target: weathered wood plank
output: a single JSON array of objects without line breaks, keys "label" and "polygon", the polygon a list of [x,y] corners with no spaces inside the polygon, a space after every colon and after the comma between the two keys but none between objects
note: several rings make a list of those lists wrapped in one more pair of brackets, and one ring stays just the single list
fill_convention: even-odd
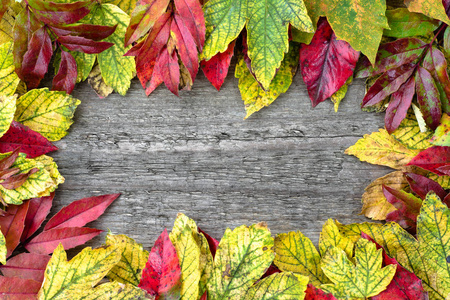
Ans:
[{"label": "weathered wood plank", "polygon": [[[82,100],[75,117],[75,122],[69,135],[57,144],[61,150],[53,155],[67,181],[57,191],[53,213],[73,200],[92,195],[121,192],[121,196],[101,218],[89,226],[120,233],[125,233],[150,248],[164,227],[170,228],[178,212],[183,212],[195,219],[201,228],[219,238],[226,228],[265,220],[274,234],[299,229],[316,242],[323,223],[327,218],[336,218],[343,223],[366,220],[358,214],[361,207],[360,200],[364,187],[374,179],[387,173],[389,169],[359,162],[356,158],[344,155],[343,151],[364,135],[383,127],[383,115],[361,112],[359,105],[364,93],[363,81],[357,81],[353,84],[338,113],[334,113],[332,103],[326,102],[313,109],[300,76],[296,76],[293,86],[271,106],[244,121],[245,114],[236,81],[230,73],[221,92],[217,92],[200,73],[192,91],[182,93],[178,99],[164,88],[159,88],[147,99],[137,80],[133,81],[132,87],[125,98],[115,94],[101,101],[86,83],[74,90],[74,96]],[[90,243],[98,246],[103,238],[98,238]]]}]

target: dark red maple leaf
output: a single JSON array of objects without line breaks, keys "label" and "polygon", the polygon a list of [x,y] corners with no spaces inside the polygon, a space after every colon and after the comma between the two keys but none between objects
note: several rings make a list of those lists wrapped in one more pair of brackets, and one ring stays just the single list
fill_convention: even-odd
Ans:
[{"label": "dark red maple leaf", "polygon": [[300,51],[300,66],[304,82],[306,84],[313,107],[330,97],[344,85],[348,78],[352,75],[359,57],[359,52],[354,50],[346,41],[338,40],[327,20],[325,18],[321,18],[318,23],[317,30],[310,44],[308,45],[302,44]]}]

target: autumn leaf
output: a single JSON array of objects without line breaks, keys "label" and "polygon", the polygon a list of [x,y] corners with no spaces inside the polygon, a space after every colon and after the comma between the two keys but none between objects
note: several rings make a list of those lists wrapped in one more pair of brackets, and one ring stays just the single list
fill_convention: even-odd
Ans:
[{"label": "autumn leaf", "polygon": [[16,277],[24,279],[31,279],[40,283],[42,283],[44,276],[44,272],[48,262],[51,256],[32,253],[21,253],[9,259],[5,265],[0,266],[0,270],[4,276],[9,277]]},{"label": "autumn leaf", "polygon": [[440,125],[439,125],[434,133],[432,138],[431,143],[437,146],[450,146],[450,116],[447,114],[443,114]]},{"label": "autumn leaf", "polygon": [[337,112],[341,102],[345,97],[348,91],[348,87],[349,87],[353,80],[353,78],[354,77],[350,76],[341,88],[332,95],[331,96],[331,100],[334,104],[334,111]]},{"label": "autumn leaf", "polygon": [[309,45],[302,45],[300,52],[300,63],[303,79],[307,87],[308,91],[313,107],[335,94],[346,82],[348,78],[352,75],[359,57],[359,52],[355,51],[348,43],[342,40],[337,40],[335,35],[331,27],[325,18],[319,20],[315,35]]},{"label": "autumn leaf", "polygon": [[407,114],[405,118],[400,124],[397,129],[392,132],[391,135],[393,137],[398,141],[410,149],[417,150],[423,150],[428,148],[433,145],[429,141],[433,134],[433,132],[429,131],[425,132],[421,132],[419,125],[416,118],[413,114]]},{"label": "autumn leaf", "polygon": [[435,192],[441,199],[444,199],[447,193],[438,183],[422,175],[413,173],[405,173],[405,176],[409,184],[411,190],[416,194],[422,199],[425,199],[426,195],[431,191]]},{"label": "autumn leaf", "polygon": [[214,259],[219,243],[219,241],[212,237],[201,229],[201,228],[198,227],[198,231],[204,235],[208,243],[210,251]]},{"label": "autumn leaf", "polygon": [[13,120],[15,111],[16,111],[16,101],[17,95],[12,95],[14,96],[0,96],[0,137],[4,135],[8,130],[10,127],[10,125]]},{"label": "autumn leaf", "polygon": [[334,284],[322,284],[320,287],[324,290],[332,293],[336,298],[345,298],[349,297],[356,298],[365,298],[374,296],[385,290],[395,275],[396,269],[396,265],[389,265],[382,268],[382,250],[377,250],[375,244],[361,238],[355,245],[355,264],[351,262],[343,250],[337,247],[330,247],[322,260],[322,267],[323,271]]},{"label": "autumn leaf", "polygon": [[211,300],[232,297],[240,299],[251,286],[263,275],[265,271],[270,265],[274,257],[273,248],[273,240],[268,229],[265,224],[258,223],[249,227],[245,226],[241,226],[233,230],[227,228],[217,250],[214,260],[214,267],[212,276],[208,283],[208,294]]},{"label": "autumn leaf", "polygon": [[142,273],[142,276],[139,283],[139,287],[146,291],[151,295],[160,298],[175,299],[179,299],[181,288],[181,270],[176,250],[169,238],[167,230],[164,230],[156,241],[151,251]]},{"label": "autumn leaf", "polygon": [[14,93],[18,85],[20,80],[15,71],[13,55],[13,42],[6,42],[0,46],[0,96],[12,96]]},{"label": "autumn leaf", "polygon": [[135,7],[137,2],[137,0],[107,0],[102,3],[108,3],[113,4],[117,6],[123,11],[129,15],[131,15],[131,14]]},{"label": "autumn leaf", "polygon": [[339,231],[339,229],[335,223],[332,219],[328,219],[323,226],[320,234],[319,245],[319,249],[321,256],[324,256],[327,250],[331,247],[337,247],[341,249],[346,253],[349,258],[351,258],[353,253],[354,243],[348,238],[342,235]]},{"label": "autumn leaf", "polygon": [[308,284],[305,293],[305,300],[337,300],[331,293],[327,293],[322,290],[318,288],[313,286],[312,284]]},{"label": "autumn leaf", "polygon": [[386,16],[388,20],[389,28],[384,30],[383,35],[396,38],[401,38],[417,36],[424,36],[437,29],[439,25],[438,21],[419,13],[409,12],[407,8],[397,8],[386,10]]},{"label": "autumn leaf", "polygon": [[404,2],[407,7],[409,11],[414,12],[421,13],[434,19],[442,21],[450,25],[450,20],[446,13],[443,5],[442,0],[404,0]]},{"label": "autumn leaf", "polygon": [[[2,232],[0,232],[0,263],[4,265],[5,263],[6,265],[7,251],[6,240]],[[1,265],[0,267],[1,268]],[[0,270],[1,272],[1,269]]]},{"label": "autumn leaf", "polygon": [[44,281],[38,295],[38,299],[42,300],[47,299],[67,299],[71,293],[79,293],[85,291],[94,286],[110,271],[112,267],[120,261],[121,257],[120,249],[114,246],[110,246],[94,249],[89,247],[85,248],[73,258],[67,262],[67,255],[61,243],[55,250],[46,268]]},{"label": "autumn leaf", "polygon": [[231,62],[231,58],[233,57],[235,45],[235,40],[229,44],[227,49],[221,53],[220,52],[215,55],[208,60],[201,60],[201,67],[204,74],[214,87],[219,91],[228,73],[228,70]]},{"label": "autumn leaf", "polygon": [[77,78],[77,64],[75,59],[70,53],[65,51],[61,51],[61,58],[59,67],[58,72],[53,79],[52,86],[52,90],[59,91],[64,91],[70,94],[73,90],[75,86]]},{"label": "autumn leaf", "polygon": [[137,287],[141,279],[141,276],[149,255],[148,251],[144,250],[141,244],[136,243],[134,240],[124,235],[115,235],[107,233],[105,245],[110,246],[118,246],[121,250],[121,259],[109,272],[107,276],[110,280],[124,284],[129,284]]},{"label": "autumn leaf", "polygon": [[50,91],[46,88],[35,89],[28,92],[17,100],[17,107],[14,119],[19,122],[42,135],[51,141],[57,141],[66,135],[69,128],[73,122],[72,119],[76,108],[80,103],[80,101],[63,92],[55,91]]},{"label": "autumn leaf", "polygon": [[35,281],[31,279],[25,279],[14,277],[8,277],[0,276],[0,295],[4,296],[7,300],[32,300],[36,299],[36,295],[38,292],[41,285],[40,283]]},{"label": "autumn leaf", "polygon": [[305,291],[308,283],[308,277],[287,272],[273,274],[261,280],[250,288],[242,299],[252,299],[256,300],[275,299],[303,299],[305,295]]},{"label": "autumn leaf", "polygon": [[439,172],[439,168],[444,167],[450,163],[450,147],[433,146],[433,147],[427,149],[422,151],[409,162],[408,165],[414,165],[437,174],[438,175],[444,175],[446,174],[440,171]]},{"label": "autumn leaf", "polygon": [[21,236],[24,229],[24,224],[26,216],[28,209],[28,202],[23,203],[25,204],[19,205],[11,205],[6,208],[5,212],[6,212],[5,216],[0,217],[0,229],[5,239],[6,243],[7,252],[6,257],[10,257],[15,248],[19,245]]},{"label": "autumn leaf", "polygon": [[35,198],[29,200],[29,206],[24,225],[25,226],[21,237],[21,242],[23,242],[34,234],[40,227],[46,218],[51,209],[53,200],[55,193],[51,193],[50,196]]},{"label": "autumn leaf", "polygon": [[78,297],[82,297],[83,300],[96,300],[100,299],[117,300],[125,300],[146,299],[147,295],[144,290],[138,288],[129,284],[125,284],[118,282],[107,282],[99,285],[94,288],[87,289],[83,291],[77,290],[72,290],[66,294],[71,299],[78,299]]},{"label": "autumn leaf", "polygon": [[109,95],[114,91],[114,89],[106,84],[103,77],[102,76],[99,65],[95,65],[92,69],[88,75],[88,82],[100,98],[105,98]]},{"label": "autumn leaf", "polygon": [[21,3],[14,1],[9,1],[7,8],[2,18],[0,18],[0,45],[10,41],[13,41],[13,29],[15,21],[16,16],[22,11],[24,4],[25,3]]}]

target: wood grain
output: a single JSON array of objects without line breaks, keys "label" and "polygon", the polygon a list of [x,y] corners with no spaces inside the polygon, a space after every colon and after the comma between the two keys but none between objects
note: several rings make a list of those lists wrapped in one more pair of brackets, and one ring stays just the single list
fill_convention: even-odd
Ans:
[{"label": "wood grain", "polygon": [[[202,75],[198,76],[192,91],[182,93],[179,99],[163,87],[158,88],[150,97],[146,97],[138,81],[134,80],[126,98],[115,94],[100,100],[87,84],[82,84],[73,92],[82,102],[76,113],[75,121],[68,136],[56,143],[60,150],[53,155],[67,181],[57,191],[52,214],[74,200],[93,195],[121,192],[122,196],[96,221],[88,226],[130,235],[147,248],[151,247],[159,234],[166,227],[170,230],[177,213],[182,212],[195,219],[201,228],[218,239],[227,228],[266,220],[273,234],[299,229],[317,243],[322,224],[329,218],[336,218],[343,223],[366,221],[364,217],[356,215],[360,212],[363,189],[374,179],[388,173],[389,169],[360,162],[354,157],[344,155],[344,150],[364,135],[383,127],[383,114],[365,113],[358,107],[364,94],[364,82],[357,80],[352,86],[338,113],[334,113],[333,106],[329,100],[312,109],[302,78],[297,75],[290,89],[270,106],[244,121],[245,111],[232,70],[219,94]],[[97,246],[102,243],[104,235],[88,244]]]}]

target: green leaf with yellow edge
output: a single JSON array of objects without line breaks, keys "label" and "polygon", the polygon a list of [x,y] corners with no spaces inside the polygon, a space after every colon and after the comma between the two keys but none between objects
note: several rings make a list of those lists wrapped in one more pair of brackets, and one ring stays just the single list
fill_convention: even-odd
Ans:
[{"label": "green leaf with yellow edge", "polygon": [[265,91],[255,79],[249,70],[244,60],[244,56],[240,58],[235,70],[235,75],[239,80],[238,86],[241,93],[241,96],[244,102],[246,111],[247,113],[245,118],[247,118],[254,113],[269,105],[278,98],[279,95],[286,92],[292,83],[292,79],[298,67],[299,55],[299,46],[295,43],[291,43],[290,51],[285,57],[276,75],[270,84],[269,89]]},{"label": "green leaf with yellow edge", "polygon": [[435,132],[433,135],[431,142],[433,145],[442,146],[450,146],[450,116],[447,114],[443,114],[441,121],[441,124],[437,127]]},{"label": "green leaf with yellow edge", "polygon": [[131,300],[148,299],[147,294],[144,290],[129,284],[125,284],[117,282],[108,282],[91,289],[83,291],[70,290],[67,294],[68,299],[93,300]]},{"label": "green leaf with yellow edge", "polygon": [[131,14],[136,6],[137,0],[106,0],[101,3],[109,3],[117,6],[123,11],[129,15],[131,15]]},{"label": "green leaf with yellow edge", "polygon": [[80,298],[94,286],[99,283],[114,266],[120,261],[121,257],[120,249],[118,247],[110,246],[93,249],[90,246],[85,248],[71,260],[67,262],[67,255],[61,243],[55,250],[46,268],[44,280],[38,295],[38,300],[45,300],[50,299],[54,300],[61,299],[75,299],[69,296],[75,294]]},{"label": "green leaf with yellow edge", "polygon": [[0,230],[0,263],[4,265],[5,263],[6,265],[6,257],[7,253],[6,240],[2,232]]},{"label": "green leaf with yellow edge", "polygon": [[248,289],[261,277],[272,262],[274,257],[273,247],[274,241],[268,228],[265,223],[258,223],[248,227],[244,225],[236,228],[233,231],[227,228],[218,246],[214,260],[214,267],[212,276],[208,283],[208,299],[212,300],[225,299],[245,299],[244,296]]},{"label": "green leaf with yellow edge", "polygon": [[15,71],[14,61],[13,56],[13,42],[6,42],[0,46],[0,96],[12,96],[16,89],[19,84],[20,80]]},{"label": "green leaf with yellow edge", "polygon": [[320,234],[319,245],[319,250],[321,255],[323,256],[329,248],[333,247],[337,247],[343,250],[350,259],[353,253],[354,244],[351,239],[347,238],[339,232],[339,229],[336,224],[332,219],[328,219],[323,226]]},{"label": "green leaf with yellow edge", "polygon": [[267,300],[272,299],[283,300],[304,299],[308,281],[308,277],[287,272],[273,274],[261,280],[250,288],[243,299],[254,300]]},{"label": "green leaf with yellow edge", "polygon": [[425,132],[421,132],[418,122],[414,114],[409,113],[401,123],[398,128],[391,134],[395,139],[410,149],[417,150],[423,150],[428,148],[433,145],[429,141],[433,134],[433,133],[429,131]]},{"label": "green leaf with yellow edge", "polygon": [[107,233],[105,245],[110,246],[117,246],[121,253],[121,260],[111,269],[107,275],[107,277],[111,280],[125,284],[130,284],[136,286],[139,284],[142,275],[142,271],[144,268],[149,256],[149,252],[143,249],[142,245],[137,243],[131,238],[130,238],[125,235],[115,235]]},{"label": "green leaf with yellow edge", "polygon": [[328,281],[320,266],[321,258],[317,250],[309,238],[305,236],[299,231],[293,231],[288,233],[283,233],[276,236],[275,241],[275,254],[276,254],[274,262],[277,267],[282,271],[291,272],[309,277],[310,281],[313,285],[317,286]]},{"label": "green leaf with yellow edge", "polygon": [[399,169],[409,163],[420,151],[418,150],[409,149],[405,146],[396,140],[384,129],[380,129],[379,132],[374,132],[369,135],[367,134],[354,145],[345,150],[345,154],[357,156],[361,161],[365,161],[374,164],[388,166],[395,169]]},{"label": "green leaf with yellow edge", "polygon": [[331,96],[331,100],[334,104],[334,108],[335,112],[337,112],[340,104],[341,102],[345,97],[347,93],[349,85],[352,83],[354,77],[350,76],[342,87]]},{"label": "green leaf with yellow edge", "polygon": [[34,89],[28,92],[17,100],[17,107],[14,119],[33,130],[38,132],[51,141],[56,141],[67,135],[67,131],[73,122],[72,119],[76,108],[81,102],[77,99],[73,98],[64,92],[56,91],[50,91],[46,88]]},{"label": "green leaf with yellow edge", "polygon": [[16,108],[16,101],[17,95],[13,95],[9,96],[0,95],[0,137],[4,135],[8,130],[12,121],[13,121],[14,115]]},{"label": "green leaf with yellow edge", "polygon": [[127,56],[123,56],[131,47],[124,48],[124,37],[130,18],[125,12],[115,5],[111,4],[96,4],[91,8],[91,13],[84,18],[81,22],[97,25],[112,26],[118,25],[114,33],[101,41],[113,43],[115,45],[97,55],[98,62],[102,76],[106,84],[112,88],[121,95],[125,95],[130,86],[131,80],[135,75],[136,69],[134,57]]},{"label": "green leaf with yellow edge", "polygon": [[[21,173],[28,173],[32,168],[37,168],[38,172],[31,174],[25,182],[19,187],[13,190],[6,189],[0,185],[0,195],[7,204],[21,205],[24,200],[46,196],[47,196],[57,188],[58,184],[64,181],[64,179],[59,173],[56,168],[56,164],[48,165],[42,162],[43,160],[54,163],[51,157],[40,157],[33,159],[29,159],[25,158],[25,154],[21,153],[12,166],[12,168],[19,168]],[[0,160],[10,154],[9,153],[0,154]],[[52,177],[52,174],[57,177]]]},{"label": "green leaf with yellow edge", "polygon": [[382,268],[382,249],[377,250],[376,246],[373,242],[363,239],[359,239],[355,246],[355,265],[348,258],[344,250],[337,247],[330,247],[322,260],[322,268],[327,277],[334,283],[332,284],[322,284],[320,288],[333,294],[336,298],[345,299],[360,298],[365,299],[369,297],[374,296],[385,290],[390,283],[396,272],[396,265],[389,265]]},{"label": "green leaf with yellow edge", "polygon": [[443,5],[442,0],[403,0],[409,11],[423,14],[434,19],[440,20],[449,25],[450,25],[450,20],[446,13]]},{"label": "green leaf with yellow edge", "polygon": [[18,15],[25,5],[25,1],[21,1],[24,3],[19,3],[15,1],[11,1],[5,13],[1,19],[0,20],[0,45],[7,42],[12,41],[13,41],[13,30],[15,22],[15,17]]}]

